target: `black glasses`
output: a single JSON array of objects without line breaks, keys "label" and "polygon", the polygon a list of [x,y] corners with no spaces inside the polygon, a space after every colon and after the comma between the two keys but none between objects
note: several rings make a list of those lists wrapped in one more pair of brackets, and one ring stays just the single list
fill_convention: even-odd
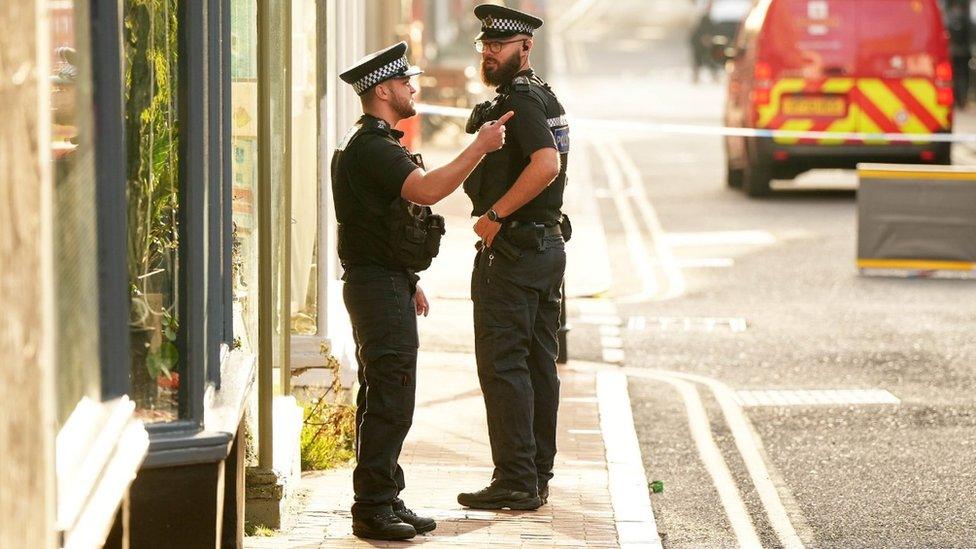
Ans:
[{"label": "black glasses", "polygon": [[524,42],[529,39],[514,39],[516,40],[502,41],[495,41],[487,42],[483,40],[478,40],[474,42],[475,51],[482,54],[486,49],[494,54],[500,53],[504,45],[519,42]]}]

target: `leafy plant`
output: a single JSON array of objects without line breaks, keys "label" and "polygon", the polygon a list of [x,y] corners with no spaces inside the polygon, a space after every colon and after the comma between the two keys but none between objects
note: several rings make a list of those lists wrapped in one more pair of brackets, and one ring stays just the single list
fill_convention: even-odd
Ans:
[{"label": "leafy plant", "polygon": [[161,330],[160,344],[146,355],[145,368],[153,381],[161,375],[170,380],[179,363],[179,354],[175,343],[179,317],[176,305],[178,263],[179,165],[179,134],[177,94],[178,50],[178,0],[124,0],[125,105],[127,229],[127,261],[131,299],[130,324],[133,330]]},{"label": "leafy plant", "polygon": [[301,459],[301,467],[303,471],[328,469],[348,462],[356,456],[354,450],[356,430],[356,406],[335,403],[337,393],[342,389],[339,373],[340,363],[330,352],[328,346],[323,345],[322,354],[326,356],[332,375],[332,383],[321,395],[303,404],[303,424],[300,437]]},{"label": "leafy plant", "polygon": [[354,449],[355,437],[355,422],[356,410],[354,406],[328,403],[324,396],[304,406],[304,420],[301,435],[301,466],[303,471],[328,469],[349,462],[355,455]]},{"label": "leafy plant", "polygon": [[145,325],[150,314],[162,314],[145,297],[151,293],[165,293],[169,298],[162,306],[171,313],[174,305],[172,297],[178,258],[178,163],[177,74],[177,0],[125,0],[125,127],[127,142],[127,190],[128,218],[127,247],[130,288],[133,300],[132,320],[135,325]]},{"label": "leafy plant", "polygon": [[163,316],[163,341],[158,350],[153,351],[148,356],[146,362],[146,367],[151,379],[156,379],[162,375],[167,379],[172,379],[172,373],[176,368],[178,364],[179,355],[176,343],[177,331],[176,320],[166,311]]},{"label": "leafy plant", "polygon": [[252,537],[272,537],[276,535],[278,531],[274,529],[261,524],[256,524],[249,521],[245,522],[244,531],[245,536]]}]

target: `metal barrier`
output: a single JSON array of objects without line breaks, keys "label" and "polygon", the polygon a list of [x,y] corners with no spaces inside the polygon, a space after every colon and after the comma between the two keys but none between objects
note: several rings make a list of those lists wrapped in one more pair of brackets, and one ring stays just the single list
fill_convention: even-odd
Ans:
[{"label": "metal barrier", "polygon": [[971,278],[976,276],[976,169],[963,167],[872,164],[862,164],[857,168],[860,183],[857,201],[858,220],[857,265],[862,274],[887,276]]}]

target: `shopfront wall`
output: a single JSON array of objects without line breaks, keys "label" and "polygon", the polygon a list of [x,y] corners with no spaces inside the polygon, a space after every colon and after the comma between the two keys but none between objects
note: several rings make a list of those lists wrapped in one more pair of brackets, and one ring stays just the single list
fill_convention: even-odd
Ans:
[{"label": "shopfront wall", "polygon": [[297,439],[297,429],[276,429],[277,400],[290,398],[294,350],[310,343],[322,358],[322,345],[342,362],[345,385],[353,385],[355,366],[351,333],[342,301],[328,165],[334,147],[360,114],[358,98],[336,75],[363,55],[371,16],[363,3],[334,0],[205,0],[34,0],[3,4],[0,22],[9,31],[0,40],[2,107],[6,115],[0,146],[0,281],[0,335],[5,376],[0,402],[0,456],[24,467],[0,467],[0,546],[149,546],[164,540],[172,547],[240,543],[245,464],[266,471],[289,469],[294,457],[278,450]]}]

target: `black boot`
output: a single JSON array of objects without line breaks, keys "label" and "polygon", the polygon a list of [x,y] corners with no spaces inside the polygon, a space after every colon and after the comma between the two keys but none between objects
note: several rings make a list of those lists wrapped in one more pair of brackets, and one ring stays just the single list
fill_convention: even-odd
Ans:
[{"label": "black boot", "polygon": [[395,515],[403,522],[413,526],[417,534],[423,534],[432,531],[436,528],[436,523],[434,519],[427,517],[422,517],[417,515],[413,511],[406,507],[402,500],[398,499],[393,502],[392,508]]},{"label": "black boot", "polygon": [[469,508],[482,509],[500,509],[507,508],[513,510],[534,510],[541,506],[540,498],[536,494],[494,486],[489,486],[477,492],[459,494],[457,499],[460,504]]},{"label": "black boot", "polygon": [[380,540],[405,540],[415,537],[417,532],[413,526],[404,522],[389,508],[376,510],[372,513],[353,513],[353,532],[356,537]]},{"label": "black boot", "polygon": [[538,490],[539,498],[541,502],[541,505],[546,505],[548,500],[549,494],[549,490],[548,483],[540,485]]}]

